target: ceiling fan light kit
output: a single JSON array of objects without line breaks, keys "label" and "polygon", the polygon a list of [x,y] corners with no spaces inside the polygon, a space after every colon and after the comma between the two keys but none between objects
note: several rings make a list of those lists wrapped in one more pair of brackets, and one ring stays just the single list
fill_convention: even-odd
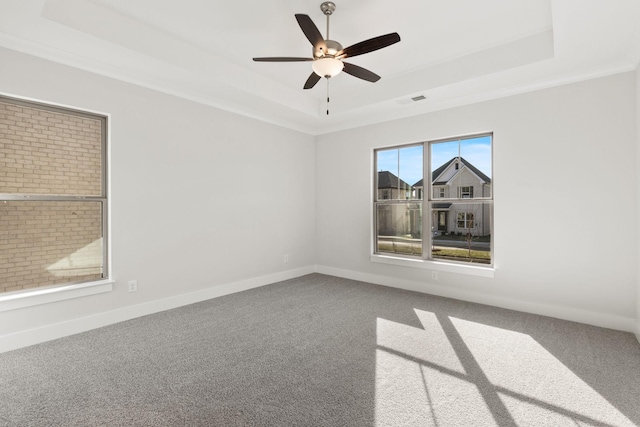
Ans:
[{"label": "ceiling fan light kit", "polygon": [[272,57],[252,58],[257,62],[291,62],[312,61],[312,73],[305,83],[304,89],[311,89],[323,76],[328,79],[336,76],[342,71],[355,77],[371,82],[379,81],[380,76],[364,68],[342,61],[346,58],[368,53],[391,45],[400,41],[399,33],[392,33],[380,36],[357,43],[346,48],[336,41],[329,39],[329,19],[337,6],[332,2],[323,2],[319,7],[327,18],[326,33],[326,39],[322,37],[321,33],[308,15],[302,14],[295,15],[297,21],[304,34],[313,46],[312,58],[290,57]]},{"label": "ceiling fan light kit", "polygon": [[343,70],[344,66],[343,62],[339,60],[332,57],[327,57],[323,58],[319,58],[312,63],[312,69],[318,76],[323,77],[330,78],[335,76]]}]

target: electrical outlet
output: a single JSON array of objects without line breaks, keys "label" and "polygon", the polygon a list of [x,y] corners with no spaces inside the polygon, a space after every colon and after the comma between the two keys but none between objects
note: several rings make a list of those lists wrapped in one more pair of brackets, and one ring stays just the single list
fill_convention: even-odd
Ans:
[{"label": "electrical outlet", "polygon": [[288,263],[289,261],[289,256],[290,255],[286,254],[285,253],[283,261],[284,263]]},{"label": "electrical outlet", "polygon": [[438,276],[437,271],[433,271],[432,270],[431,275],[432,280],[438,280]]},{"label": "electrical outlet", "polygon": [[136,292],[137,290],[137,284],[138,286],[137,280],[129,280],[128,283],[128,292]]}]

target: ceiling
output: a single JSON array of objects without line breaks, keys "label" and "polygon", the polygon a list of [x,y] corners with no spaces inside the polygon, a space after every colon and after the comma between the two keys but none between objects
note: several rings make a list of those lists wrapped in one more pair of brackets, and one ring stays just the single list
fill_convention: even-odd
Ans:
[{"label": "ceiling", "polygon": [[[175,95],[314,135],[427,112],[636,69],[640,58],[640,0],[405,0],[392,3],[386,0],[334,0],[337,6],[330,23],[331,38],[346,46],[383,34],[398,32],[402,42],[348,60],[383,77],[375,84],[342,73],[329,80],[330,114],[326,115],[327,82],[323,79],[311,90],[301,89],[312,69],[309,62],[281,63],[253,62],[252,57],[271,56],[311,57],[313,49],[296,22],[294,13],[308,14],[324,36],[327,21],[320,9],[321,0],[218,1],[202,0],[0,0],[0,46],[12,49]],[[426,99],[412,101],[420,95]]]}]

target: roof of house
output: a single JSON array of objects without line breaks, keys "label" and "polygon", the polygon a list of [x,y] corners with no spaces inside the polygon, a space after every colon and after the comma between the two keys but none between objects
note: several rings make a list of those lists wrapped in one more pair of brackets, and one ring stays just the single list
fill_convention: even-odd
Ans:
[{"label": "roof of house", "polygon": [[[491,183],[491,179],[485,174],[478,169],[472,164],[467,161],[462,157],[460,157],[461,162],[469,169],[479,177],[487,183]],[[436,179],[439,176],[459,157],[455,157],[448,161],[432,172],[432,180]],[[447,181],[438,181],[436,182],[432,182],[432,185],[445,185]],[[420,180],[413,185],[418,187],[423,186],[423,178]]]},{"label": "roof of house", "polygon": [[378,189],[384,189],[389,188],[394,189],[403,188],[407,189],[411,187],[410,185],[401,179],[400,179],[392,173],[388,171],[378,171]]}]

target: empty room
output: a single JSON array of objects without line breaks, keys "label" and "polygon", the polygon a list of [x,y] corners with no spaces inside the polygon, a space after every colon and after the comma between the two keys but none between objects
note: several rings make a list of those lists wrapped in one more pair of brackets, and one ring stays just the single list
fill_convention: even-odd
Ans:
[{"label": "empty room", "polygon": [[640,3],[636,0],[353,1],[55,0],[0,0],[0,426],[639,426],[640,417]]}]

